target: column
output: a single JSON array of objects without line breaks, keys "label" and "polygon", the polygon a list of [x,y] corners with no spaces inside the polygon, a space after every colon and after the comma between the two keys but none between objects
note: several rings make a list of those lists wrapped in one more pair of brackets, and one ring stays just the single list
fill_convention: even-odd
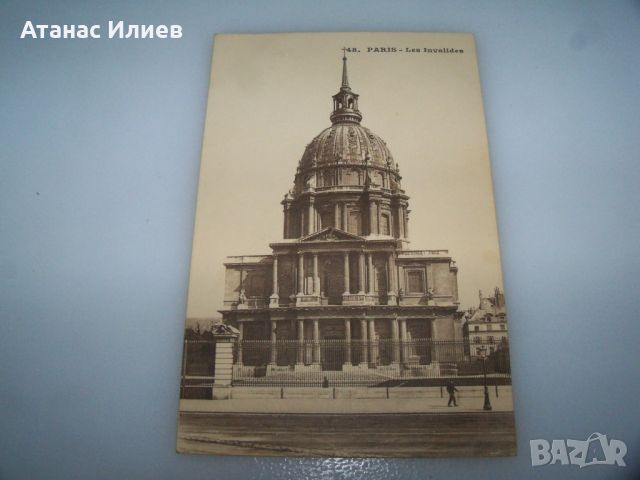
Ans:
[{"label": "column", "polygon": [[304,352],[304,320],[300,319],[297,322],[298,345],[296,359],[296,363],[300,364],[304,364],[304,356],[303,358]]},{"label": "column", "polygon": [[371,296],[375,294],[375,289],[374,291],[375,285],[374,276],[375,274],[373,264],[373,253],[370,252],[368,255],[368,280],[369,278],[368,292]]},{"label": "column", "polygon": [[365,319],[360,319],[361,342],[362,342],[361,346],[362,350],[361,352],[362,356],[360,364],[366,366],[368,363],[368,345],[367,338],[368,340],[367,329],[367,323]]},{"label": "column", "polygon": [[396,270],[394,252],[389,252],[387,268],[387,272],[388,292],[387,291],[388,303],[389,305],[393,305],[397,304],[397,293]]},{"label": "column", "polygon": [[375,321],[369,318],[368,323],[369,351],[370,365],[375,366],[377,365],[378,353],[376,336],[375,329]]},{"label": "column", "polygon": [[283,215],[284,219],[283,224],[283,238],[289,238],[289,216],[288,205],[285,205],[283,211]]},{"label": "column", "polygon": [[277,364],[277,343],[276,345],[277,338],[277,322],[274,320],[270,320],[270,339],[271,343],[270,348],[270,364]]},{"label": "column", "polygon": [[399,235],[400,239],[405,237],[404,228],[404,223],[403,206],[398,204],[397,211],[398,227],[399,231]]},{"label": "column", "polygon": [[314,319],[313,322],[313,358],[312,360],[313,364],[320,364],[320,355],[319,332],[319,323],[318,319]]},{"label": "column", "polygon": [[340,219],[340,205],[337,201],[334,205],[334,226],[337,230],[341,228]]},{"label": "column", "polygon": [[345,358],[344,363],[350,366],[352,361],[351,358],[351,323],[350,319],[344,319],[345,327]]},{"label": "column", "polygon": [[382,206],[381,202],[376,202],[377,220],[377,232],[378,234],[382,234],[382,228],[381,230],[382,222],[382,210],[381,206]]},{"label": "column", "polygon": [[298,296],[300,296],[304,295],[304,255],[301,251],[298,255]]},{"label": "column", "polygon": [[361,295],[365,295],[365,256],[364,252],[359,252],[359,292],[357,292]]},{"label": "column", "polygon": [[399,319],[400,333],[400,340],[402,348],[401,347],[402,361],[407,363],[410,357],[409,353],[409,349],[407,343],[407,334],[406,319]]},{"label": "column", "polygon": [[242,344],[243,338],[244,322],[238,322],[238,329],[239,331],[237,343],[237,357],[236,364],[242,366],[243,362],[243,352],[242,350],[243,346]]},{"label": "column", "polygon": [[428,341],[427,345],[430,352],[430,363],[435,363],[436,364],[440,361],[441,339],[440,335],[438,333],[436,317],[431,319],[425,319],[426,322],[428,322],[430,335]]},{"label": "column", "polygon": [[348,207],[347,203],[343,203],[342,206],[342,229],[343,231],[347,231],[348,227]]},{"label": "column", "polygon": [[388,258],[388,288],[389,292],[397,293],[397,288],[395,276],[395,260],[394,253],[390,251]]},{"label": "column", "polygon": [[392,363],[399,363],[400,359],[399,329],[398,320],[397,318],[392,318],[391,321],[392,343]]},{"label": "column", "polygon": [[270,297],[270,307],[279,307],[278,282],[278,256],[274,254],[273,261],[272,273],[273,277],[272,278],[272,294]]},{"label": "column", "polygon": [[320,283],[318,273],[318,254],[314,252],[313,257],[313,294],[319,296],[320,294]]},{"label": "column", "polygon": [[370,235],[377,233],[377,231],[375,225],[376,214],[375,211],[375,202],[370,200],[369,205],[369,231]]},{"label": "column", "polygon": [[313,197],[310,197],[309,201],[308,214],[308,234],[314,233],[315,231],[315,207]]},{"label": "column", "polygon": [[406,238],[409,238],[409,214],[411,212],[407,209],[405,209],[404,214],[404,233]]},{"label": "column", "polygon": [[[240,289],[238,297],[238,300],[236,308],[239,309],[245,309],[249,308],[247,299],[246,294],[244,282],[245,282],[245,270],[241,265],[240,270]],[[241,260],[244,262],[244,259]]]},{"label": "column", "polygon": [[344,252],[344,295],[348,295],[350,292],[350,283],[349,260],[349,252]]},{"label": "column", "polygon": [[304,212],[302,207],[301,205],[297,211],[299,213],[300,217],[300,235],[298,236],[302,237],[305,236],[305,219]]}]

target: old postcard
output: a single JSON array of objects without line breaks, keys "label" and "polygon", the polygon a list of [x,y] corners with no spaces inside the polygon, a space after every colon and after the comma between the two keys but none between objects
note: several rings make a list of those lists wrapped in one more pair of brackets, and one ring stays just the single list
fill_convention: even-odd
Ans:
[{"label": "old postcard", "polygon": [[218,35],[215,39],[199,184],[180,388],[180,406],[177,444],[179,452],[230,455],[374,457],[508,456],[517,453],[509,355],[509,321],[505,304],[486,131],[474,40],[472,34],[386,33]]}]

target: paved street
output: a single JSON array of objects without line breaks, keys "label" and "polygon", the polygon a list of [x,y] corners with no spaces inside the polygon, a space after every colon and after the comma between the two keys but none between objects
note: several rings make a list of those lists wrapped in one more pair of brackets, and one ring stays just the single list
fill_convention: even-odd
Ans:
[{"label": "paved street", "polygon": [[[283,414],[287,413],[304,414],[362,414],[439,413],[483,413],[483,387],[459,387],[456,393],[458,408],[447,407],[448,397],[447,392],[437,387],[412,388],[380,389],[372,388],[365,389],[359,393],[379,394],[378,398],[333,398],[332,389],[284,389],[285,399],[280,398],[280,389],[275,389],[276,398],[261,397],[257,398],[236,398],[244,389],[234,389],[232,400],[202,400],[184,399],[180,401],[180,411],[195,413],[268,413]],[[493,412],[513,412],[513,403],[510,386],[500,386],[498,396],[494,387],[488,389]],[[286,400],[286,395],[292,391],[309,395],[291,400]],[[250,390],[255,394],[265,392],[265,387]]]},{"label": "paved street", "polygon": [[396,456],[412,457],[427,456],[497,456],[516,455],[514,416],[512,412],[391,414],[362,414],[358,415],[332,414],[284,414],[188,413],[184,412],[179,415],[178,450],[198,453],[266,456],[324,456],[373,457]]}]

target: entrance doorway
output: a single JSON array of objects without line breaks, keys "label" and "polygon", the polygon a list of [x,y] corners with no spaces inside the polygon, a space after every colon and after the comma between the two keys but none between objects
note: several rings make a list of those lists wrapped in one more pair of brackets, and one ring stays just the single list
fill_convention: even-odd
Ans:
[{"label": "entrance doorway", "polygon": [[345,358],[343,338],[336,336],[327,336],[321,343],[321,362],[322,370],[341,371]]},{"label": "entrance doorway", "polygon": [[323,287],[325,292],[325,296],[328,297],[328,303],[331,305],[340,305],[342,302],[342,296],[344,289],[344,285],[343,260],[337,257],[331,257],[324,262],[324,270]]}]

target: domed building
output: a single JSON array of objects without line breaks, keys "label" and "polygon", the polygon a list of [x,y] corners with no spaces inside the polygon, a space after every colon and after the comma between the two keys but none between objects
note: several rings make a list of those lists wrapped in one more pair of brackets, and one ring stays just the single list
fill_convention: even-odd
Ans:
[{"label": "domed building", "polygon": [[347,60],[344,56],[340,90],[334,95],[330,126],[318,134],[306,147],[297,167],[292,187],[283,199],[283,238],[270,244],[271,254],[227,257],[226,268],[223,321],[239,330],[240,336],[234,356],[234,380],[249,382],[249,378],[304,371],[375,371],[393,377],[409,364],[436,372],[440,364],[453,359],[449,350],[437,346],[439,340],[462,340],[458,310],[457,268],[446,250],[408,250],[409,222],[408,196],[402,188],[399,167],[384,140],[361,124],[363,116],[359,109],[359,97],[350,86],[347,73]]}]

